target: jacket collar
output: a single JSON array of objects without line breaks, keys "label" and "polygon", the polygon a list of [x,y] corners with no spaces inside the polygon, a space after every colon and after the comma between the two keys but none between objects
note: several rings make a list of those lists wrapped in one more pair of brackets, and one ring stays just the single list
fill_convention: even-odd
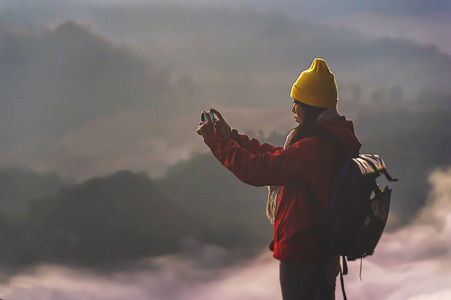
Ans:
[{"label": "jacket collar", "polygon": [[325,122],[331,119],[342,117],[336,108],[329,108],[320,113],[320,114],[317,119],[316,123],[317,125]]}]

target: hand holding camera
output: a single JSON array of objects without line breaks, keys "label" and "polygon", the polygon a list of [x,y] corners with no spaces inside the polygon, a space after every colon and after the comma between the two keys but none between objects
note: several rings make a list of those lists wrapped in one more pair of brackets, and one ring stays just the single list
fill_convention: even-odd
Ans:
[{"label": "hand holding camera", "polygon": [[[197,133],[205,138],[207,136],[215,133],[224,138],[229,138],[232,132],[231,128],[227,123],[220,113],[220,112],[212,108],[211,107],[210,111],[201,111],[201,120],[197,129]],[[220,119],[215,119],[215,114],[218,118]]]},{"label": "hand holding camera", "polygon": [[210,112],[213,112],[219,119],[214,121],[216,130],[216,134],[217,134],[222,137],[226,138],[230,138],[230,136],[232,132],[231,128],[229,125],[222,116],[220,112],[212,108],[211,107]]}]

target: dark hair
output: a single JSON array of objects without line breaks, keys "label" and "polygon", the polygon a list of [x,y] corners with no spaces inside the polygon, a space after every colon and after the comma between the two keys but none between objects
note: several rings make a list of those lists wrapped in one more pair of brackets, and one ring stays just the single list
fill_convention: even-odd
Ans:
[{"label": "dark hair", "polygon": [[304,118],[303,122],[293,129],[294,131],[291,140],[290,138],[289,146],[297,142],[303,138],[310,137],[315,134],[315,124],[321,112],[322,112],[327,108],[322,108],[309,105],[303,103],[296,100],[294,100],[296,104],[300,105],[304,113]]}]

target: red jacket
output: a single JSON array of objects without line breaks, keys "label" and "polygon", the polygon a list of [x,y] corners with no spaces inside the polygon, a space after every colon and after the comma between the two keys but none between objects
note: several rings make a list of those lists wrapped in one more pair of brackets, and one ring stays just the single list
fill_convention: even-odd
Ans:
[{"label": "red jacket", "polygon": [[[234,129],[232,139],[225,139],[216,135],[207,136],[204,140],[218,160],[242,181],[255,186],[276,185],[282,186],[278,202],[274,225],[273,256],[278,259],[285,262],[306,262],[319,260],[319,253],[317,238],[313,229],[306,200],[306,190],[301,182],[308,182],[312,188],[325,210],[328,206],[331,192],[330,185],[332,178],[338,174],[345,157],[356,156],[361,146],[354,133],[353,123],[340,116],[322,123],[318,127],[332,135],[340,142],[338,148],[334,150],[330,143],[323,138],[315,137],[304,138],[286,149],[266,144],[261,144],[255,139],[250,139],[245,135],[239,135]],[[325,220],[319,219],[321,225]],[[234,141],[239,139],[239,144]]]}]

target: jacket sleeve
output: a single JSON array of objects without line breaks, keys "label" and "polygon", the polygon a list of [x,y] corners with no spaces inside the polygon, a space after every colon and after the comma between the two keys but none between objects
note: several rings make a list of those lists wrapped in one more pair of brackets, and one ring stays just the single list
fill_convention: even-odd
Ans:
[{"label": "jacket sleeve", "polygon": [[210,135],[203,140],[210,148],[215,157],[239,179],[244,182],[255,186],[274,185],[284,185],[288,184],[298,177],[303,176],[309,172],[314,171],[312,168],[314,161],[320,156],[320,149],[317,143],[314,143],[312,138],[303,140],[298,142],[286,149],[281,147],[273,152],[266,152],[254,153],[245,147],[241,147],[238,143],[231,139],[225,139],[216,135]]},{"label": "jacket sleeve", "polygon": [[250,139],[247,135],[241,134],[238,133],[238,131],[234,129],[232,132],[231,138],[235,141],[242,147],[248,150],[252,153],[256,155],[266,152],[274,153],[276,151],[281,150],[284,148],[275,146],[265,143],[261,144],[258,140],[254,138]]}]

